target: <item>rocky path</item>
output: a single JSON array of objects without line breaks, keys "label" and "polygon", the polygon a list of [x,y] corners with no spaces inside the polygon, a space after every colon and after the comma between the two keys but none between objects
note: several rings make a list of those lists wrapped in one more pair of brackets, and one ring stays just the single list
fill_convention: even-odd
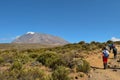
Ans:
[{"label": "rocky path", "polygon": [[[118,55],[117,59],[113,59],[113,55],[111,52],[110,55],[108,62],[109,64],[108,63],[109,67],[109,68],[105,70],[103,68],[103,64],[101,54],[97,54],[88,58],[87,60],[90,64],[92,68],[91,73],[90,71],[88,80],[120,80],[120,62],[119,61],[120,57],[120,53]],[[120,47],[119,49],[118,47],[118,52],[120,52]]]}]

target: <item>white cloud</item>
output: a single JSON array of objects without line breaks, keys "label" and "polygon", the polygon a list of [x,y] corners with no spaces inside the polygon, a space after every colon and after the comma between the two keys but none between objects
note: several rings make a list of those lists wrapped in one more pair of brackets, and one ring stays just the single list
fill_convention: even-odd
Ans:
[{"label": "white cloud", "polygon": [[15,36],[17,37],[12,37],[4,38],[0,38],[0,43],[9,43],[14,40],[19,38],[21,36]]},{"label": "white cloud", "polygon": [[0,41],[8,41],[11,40],[9,41],[16,39],[20,37],[21,36],[15,36],[17,37],[5,38],[0,38]]},{"label": "white cloud", "polygon": [[0,38],[0,41],[9,40],[6,38]]},{"label": "white cloud", "polygon": [[0,43],[10,43],[13,39],[14,38],[0,38]]},{"label": "white cloud", "polygon": [[115,42],[116,41],[120,41],[120,38],[112,37],[111,40]]}]

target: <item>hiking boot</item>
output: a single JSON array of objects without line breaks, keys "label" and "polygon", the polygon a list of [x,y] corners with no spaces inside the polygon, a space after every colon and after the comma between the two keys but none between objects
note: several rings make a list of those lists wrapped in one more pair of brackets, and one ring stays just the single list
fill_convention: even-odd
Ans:
[{"label": "hiking boot", "polygon": [[108,68],[107,67],[107,63],[104,63],[104,69]]}]

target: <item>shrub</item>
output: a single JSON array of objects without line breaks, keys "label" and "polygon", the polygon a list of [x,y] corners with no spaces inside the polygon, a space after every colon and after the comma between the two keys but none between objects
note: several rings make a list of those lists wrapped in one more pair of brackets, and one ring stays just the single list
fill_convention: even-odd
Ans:
[{"label": "shrub", "polygon": [[38,54],[33,53],[28,56],[32,58],[33,58],[33,59],[38,57]]},{"label": "shrub", "polygon": [[15,60],[19,61],[23,64],[27,63],[30,59],[28,55],[26,54],[22,54],[22,53],[18,55],[15,57]]},{"label": "shrub", "polygon": [[80,41],[78,44],[82,45],[86,44],[85,41]]},{"label": "shrub", "polygon": [[4,60],[4,62],[8,62],[12,63],[14,58],[12,53],[7,53],[5,52],[0,55]]},{"label": "shrub", "polygon": [[49,67],[54,69],[56,66],[63,65],[64,63],[60,58],[58,55],[59,54],[53,53],[43,53],[45,54],[41,54],[37,59],[37,61],[41,62],[42,64]]},{"label": "shrub", "polygon": [[63,56],[62,54],[62,60],[64,60],[65,65],[71,68],[73,65],[72,61],[75,56],[75,52],[71,52],[67,53],[66,52]]},{"label": "shrub", "polygon": [[66,67],[59,66],[52,74],[52,76],[53,80],[70,80],[70,78],[68,76],[69,72],[64,68]]},{"label": "shrub", "polygon": [[0,65],[3,61],[4,63],[4,60],[1,56],[0,58]]},{"label": "shrub", "polygon": [[31,69],[26,69],[16,70],[18,69],[4,71],[0,73],[0,80],[50,80],[50,77],[47,78],[49,79],[46,79],[47,75],[45,78],[45,74],[44,71],[40,70],[42,69],[37,68],[33,68]]},{"label": "shrub", "polygon": [[85,60],[80,60],[83,61],[79,64],[77,64],[77,71],[83,72],[86,73],[90,71],[90,67],[89,63]]},{"label": "shrub", "polygon": [[11,67],[12,70],[15,69],[19,70],[22,69],[22,63],[18,61],[15,61]]},{"label": "shrub", "polygon": [[87,50],[85,51],[90,50],[90,47],[87,45],[82,45],[82,50]]},{"label": "shrub", "polygon": [[109,40],[105,43],[110,44],[114,43],[112,42],[114,41]]},{"label": "shrub", "polygon": [[21,70],[19,77],[19,80],[45,80],[45,75],[44,71],[38,68],[33,68],[31,69],[27,69]]},{"label": "shrub", "polygon": [[82,73],[79,74],[80,77],[84,77],[84,74]]}]

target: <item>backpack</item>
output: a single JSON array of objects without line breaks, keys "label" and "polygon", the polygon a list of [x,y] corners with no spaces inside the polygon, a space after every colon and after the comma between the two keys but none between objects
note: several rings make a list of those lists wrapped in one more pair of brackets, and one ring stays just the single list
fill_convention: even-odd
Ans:
[{"label": "backpack", "polygon": [[106,59],[109,55],[106,49],[105,51],[104,49],[103,53],[105,58],[106,56]]},{"label": "backpack", "polygon": [[115,48],[115,45],[113,44],[112,43],[111,48]]},{"label": "backpack", "polygon": [[113,48],[113,53],[117,53],[117,49],[115,48]]}]

